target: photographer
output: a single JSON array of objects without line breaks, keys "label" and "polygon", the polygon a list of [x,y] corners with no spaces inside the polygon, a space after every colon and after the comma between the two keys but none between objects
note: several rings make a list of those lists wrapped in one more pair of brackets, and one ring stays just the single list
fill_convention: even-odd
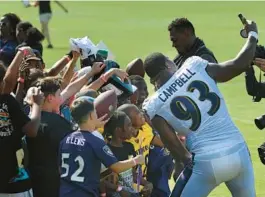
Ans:
[{"label": "photographer", "polygon": [[[247,69],[245,77],[247,93],[252,96],[253,96],[253,100],[256,102],[258,102],[262,99],[260,98],[265,98],[265,85],[264,81],[262,84],[261,79],[261,74],[260,72],[259,83],[256,78],[255,73],[253,66],[250,66],[248,70]],[[265,71],[265,49],[263,46],[259,45],[256,49],[255,58],[253,62],[253,64],[258,66],[262,71]]]},{"label": "photographer", "polygon": [[[259,76],[259,81],[257,81],[254,70],[253,65],[257,65],[262,71],[265,71],[265,49],[263,46],[259,45],[256,47],[255,58],[252,65],[250,66],[246,72],[245,78],[246,84],[247,93],[252,96],[253,96],[253,100],[254,102],[258,102],[263,98],[265,98],[265,82],[261,82],[261,70]],[[265,116],[260,116],[262,117],[255,118],[255,123],[257,127],[261,130],[265,128]]]}]

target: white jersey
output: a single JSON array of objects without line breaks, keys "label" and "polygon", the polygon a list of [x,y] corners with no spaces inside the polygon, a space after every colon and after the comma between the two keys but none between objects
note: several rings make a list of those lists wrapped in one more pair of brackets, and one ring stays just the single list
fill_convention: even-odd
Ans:
[{"label": "white jersey", "polygon": [[154,95],[146,100],[143,105],[143,108],[151,119],[156,115],[163,117],[173,128],[178,134],[186,136],[187,142],[187,147],[192,153],[203,154],[222,149],[228,148],[244,141],[243,137],[231,119],[229,114],[223,97],[219,90],[215,81],[210,77],[206,71],[206,69],[208,62],[198,57],[194,56],[186,60],[180,69],[161,87],[156,91]]}]

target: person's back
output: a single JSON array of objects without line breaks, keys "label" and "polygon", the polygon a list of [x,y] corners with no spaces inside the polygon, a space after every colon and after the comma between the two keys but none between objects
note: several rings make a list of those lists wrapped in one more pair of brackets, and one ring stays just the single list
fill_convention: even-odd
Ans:
[{"label": "person's back", "polygon": [[148,110],[151,117],[156,114],[161,116],[168,121],[169,124],[182,135],[185,135],[187,140],[187,146],[190,151],[197,154],[214,151],[218,151],[235,145],[236,144],[244,142],[244,140],[238,129],[232,121],[227,109],[224,99],[217,86],[215,81],[208,75],[205,69],[208,64],[207,61],[195,56],[188,59],[180,69],[159,89],[154,96],[147,100],[144,104]]},{"label": "person's back", "polygon": [[100,173],[101,162],[97,157],[95,152],[97,148],[97,144],[101,144],[105,142],[98,138],[91,133],[90,132],[76,131],[63,139],[61,143],[60,150],[60,159],[62,168],[61,177],[60,196],[95,196],[99,195],[98,187],[100,178]]},{"label": "person's back", "polygon": [[61,139],[67,134],[72,131],[72,127],[70,123],[58,114],[42,111],[41,127],[40,125],[38,136],[34,138],[27,138],[27,143],[29,154],[29,166],[28,166],[32,181],[33,189],[34,194],[38,196],[44,196],[48,194],[52,197],[53,195],[54,197],[58,196],[59,182],[58,156],[58,150]]}]

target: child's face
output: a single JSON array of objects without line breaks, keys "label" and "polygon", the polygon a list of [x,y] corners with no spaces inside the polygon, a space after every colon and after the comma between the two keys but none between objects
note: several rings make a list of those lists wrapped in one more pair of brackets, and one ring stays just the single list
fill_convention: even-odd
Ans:
[{"label": "child's face", "polygon": [[135,129],[133,128],[131,120],[127,117],[126,118],[124,124],[124,128],[122,133],[121,134],[121,139],[125,141],[126,140],[130,140],[133,135]]},{"label": "child's face", "polygon": [[136,129],[138,130],[139,129],[145,124],[145,118],[143,113],[137,108],[136,108],[133,113],[132,116],[132,126]]}]

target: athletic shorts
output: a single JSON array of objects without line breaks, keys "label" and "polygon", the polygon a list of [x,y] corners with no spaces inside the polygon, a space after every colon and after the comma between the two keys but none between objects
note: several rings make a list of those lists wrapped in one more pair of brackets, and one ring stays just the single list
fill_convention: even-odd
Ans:
[{"label": "athletic shorts", "polygon": [[24,192],[20,193],[8,194],[0,194],[0,197],[33,197],[33,195],[32,190],[31,190]]},{"label": "athletic shorts", "polygon": [[53,13],[42,13],[44,14],[40,14],[39,17],[40,22],[49,22],[50,18],[51,20],[52,14]]}]

